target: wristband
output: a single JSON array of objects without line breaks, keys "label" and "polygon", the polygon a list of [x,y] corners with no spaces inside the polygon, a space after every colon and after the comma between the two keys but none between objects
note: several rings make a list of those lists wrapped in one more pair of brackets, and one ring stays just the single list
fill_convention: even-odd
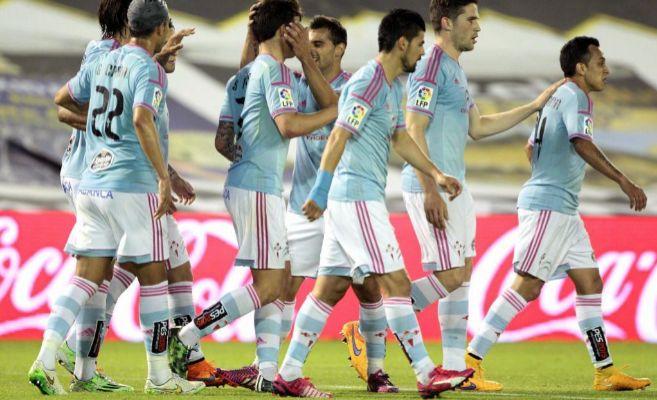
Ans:
[{"label": "wristband", "polygon": [[308,199],[313,201],[323,210],[325,210],[327,206],[328,194],[331,184],[333,178],[333,174],[327,171],[323,170],[319,170],[318,174],[316,178],[315,183],[309,194]]}]

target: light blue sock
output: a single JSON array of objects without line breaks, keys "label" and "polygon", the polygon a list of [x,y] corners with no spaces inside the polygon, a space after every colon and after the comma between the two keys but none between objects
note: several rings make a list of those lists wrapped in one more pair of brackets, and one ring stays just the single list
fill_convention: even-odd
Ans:
[{"label": "light blue sock", "polygon": [[99,287],[95,294],[82,307],[77,319],[76,350],[75,377],[80,380],[88,380],[93,378],[96,368],[96,362],[103,340],[105,328],[105,310],[106,298],[108,291],[109,281],[104,281]]},{"label": "light blue sock", "polygon": [[256,336],[256,353],[258,360],[258,366],[260,374],[266,380],[273,381],[278,371],[278,359],[280,344],[281,321],[284,304],[279,300],[277,300],[255,311],[254,316],[254,324]]},{"label": "light blue sock", "polygon": [[365,339],[366,343],[368,366],[368,376],[380,370],[384,371],[384,362],[386,351],[385,343],[387,324],[385,311],[382,299],[378,302],[374,303],[360,303],[359,316],[359,321],[360,331]]},{"label": "light blue sock", "polygon": [[443,356],[443,369],[459,371],[466,369],[465,361],[466,333],[467,335],[469,282],[465,282],[458,288],[452,292],[446,297],[440,300],[438,310],[438,316],[441,332]]},{"label": "light blue sock", "polygon": [[412,282],[411,291],[411,296],[414,310],[418,312],[423,310],[427,307],[439,300],[449,295],[449,293],[444,287],[433,273],[431,273],[426,276]]},{"label": "light blue sock", "polygon": [[609,365],[613,363],[605,333],[605,329],[601,304],[602,303],[601,294],[595,294],[591,295],[577,295],[575,309],[578,323],[589,352],[594,367],[599,368]]}]

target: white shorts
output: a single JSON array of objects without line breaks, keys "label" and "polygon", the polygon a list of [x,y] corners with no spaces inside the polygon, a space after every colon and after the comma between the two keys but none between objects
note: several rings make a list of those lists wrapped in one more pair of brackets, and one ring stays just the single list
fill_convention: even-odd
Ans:
[{"label": "white shorts", "polygon": [[154,219],[153,214],[157,211],[158,201],[157,195],[153,193],[127,193],[108,190],[79,190],[76,197],[77,216],[75,225],[66,245],[66,251],[74,255],[92,257],[115,257],[119,264],[128,263],[143,264],[153,262],[163,262],[169,258],[168,233],[168,225],[166,219]]},{"label": "white shorts", "polygon": [[325,234],[320,257],[320,266],[319,275],[347,276],[353,279],[354,283],[361,284],[365,278],[371,274],[385,274],[404,269],[404,262],[385,204],[378,201],[364,201],[346,202],[329,200],[327,210],[325,214]]},{"label": "white shorts", "polygon": [[469,191],[464,187],[462,193],[451,202],[446,193],[439,193],[447,205],[448,218],[445,230],[439,230],[427,221],[424,206],[424,193],[403,192],[403,197],[408,214],[421,249],[421,254],[423,269],[429,271],[440,271],[465,266],[465,258],[471,258],[475,256],[476,215],[474,209],[474,201]]},{"label": "white shorts", "polygon": [[514,253],[513,264],[515,271],[519,273],[525,273],[545,281],[552,279],[560,279],[566,276],[565,272],[570,269],[599,268],[584,224],[579,214],[573,215],[564,214],[554,211],[535,211],[518,209],[519,223],[519,234]]},{"label": "white shorts", "polygon": [[238,251],[235,265],[259,269],[285,269],[285,262],[289,260],[285,222],[286,209],[284,200],[280,197],[273,195],[231,187],[226,187],[224,191],[224,198],[227,209],[231,216],[236,234],[238,245]]},{"label": "white shorts", "polygon": [[80,180],[72,178],[61,176],[60,179],[61,185],[68,202],[72,209],[75,214],[76,211],[76,207],[75,203],[76,195],[80,182]]},{"label": "white shorts", "polygon": [[294,276],[316,278],[320,260],[320,256],[324,234],[324,219],[323,217],[311,222],[304,216],[288,211],[286,215],[286,221],[287,237],[291,267],[291,275]]},{"label": "white shorts", "polygon": [[189,255],[183,238],[179,230],[178,225],[175,219],[172,215],[167,215],[166,220],[168,228],[169,258],[166,263],[167,269],[168,270],[174,269],[181,266],[189,261]]}]

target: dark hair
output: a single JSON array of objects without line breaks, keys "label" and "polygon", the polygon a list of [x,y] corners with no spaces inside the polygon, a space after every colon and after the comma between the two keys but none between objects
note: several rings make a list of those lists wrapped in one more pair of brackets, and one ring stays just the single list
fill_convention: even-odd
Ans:
[{"label": "dark hair", "polygon": [[431,0],[429,10],[430,21],[435,32],[439,32],[441,29],[441,21],[443,17],[446,17],[453,21],[461,14],[463,13],[463,8],[471,3],[478,4],[478,0]]},{"label": "dark hair", "polygon": [[347,32],[339,20],[335,18],[322,15],[316,15],[312,20],[309,26],[311,30],[323,29],[327,29],[330,34],[331,41],[334,45],[343,44],[347,45]]},{"label": "dark hair", "polygon": [[378,39],[379,51],[388,52],[392,50],[400,37],[403,37],[410,41],[418,35],[420,31],[426,31],[425,23],[421,15],[414,11],[403,9],[393,9],[383,18],[379,26],[378,35]]},{"label": "dark hair", "polygon": [[251,27],[255,40],[260,43],[270,39],[275,36],[278,29],[283,25],[290,24],[297,17],[302,17],[300,6],[296,0],[268,0],[262,2],[260,6],[256,9]]},{"label": "dark hair", "polygon": [[570,40],[561,48],[560,57],[560,64],[565,77],[571,77],[575,75],[576,71],[576,65],[581,62],[586,64],[590,61],[591,57],[589,50],[589,46],[592,45],[599,47],[599,42],[596,38],[584,36],[579,36]]},{"label": "dark hair", "polygon": [[121,33],[127,25],[128,23],[127,13],[131,0],[101,0],[98,9],[98,19],[101,29],[103,39],[109,39]]}]

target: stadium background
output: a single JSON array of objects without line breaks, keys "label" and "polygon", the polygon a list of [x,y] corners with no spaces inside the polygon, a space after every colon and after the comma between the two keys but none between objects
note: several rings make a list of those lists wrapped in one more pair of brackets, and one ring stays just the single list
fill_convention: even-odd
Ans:
[{"label": "stadium background", "polygon": [[[621,168],[646,188],[649,198],[647,216],[623,215],[631,213],[620,190],[597,173],[589,171],[582,196],[582,207],[606,284],[603,305],[610,338],[657,342],[657,216],[657,69],[657,8],[648,1],[488,0],[481,5],[482,30],[475,52],[463,54],[462,63],[469,77],[472,92],[482,113],[506,109],[531,99],[550,82],[559,78],[558,51],[566,39],[581,33],[598,37],[613,73],[607,91],[592,96],[595,103],[595,139]],[[0,339],[38,339],[57,289],[73,274],[73,263],[61,250],[73,221],[59,185],[60,158],[67,144],[69,129],[57,122],[52,99],[55,90],[77,71],[86,42],[99,36],[95,13],[97,1],[67,0],[52,1],[0,0],[0,311]],[[170,0],[169,4],[177,27],[197,27],[197,34],[186,41],[175,74],[170,77],[169,105],[171,114],[171,163],[196,186],[200,199],[178,216],[190,250],[197,280],[194,289],[197,307],[203,307],[249,278],[246,270],[230,268],[236,242],[220,196],[228,164],[213,149],[212,143],[225,83],[236,70],[245,29],[247,2],[239,0],[203,1]],[[476,199],[478,216],[478,254],[472,291],[470,329],[474,330],[510,275],[508,267],[515,238],[515,198],[529,171],[522,149],[534,122],[530,120],[493,139],[470,145],[466,153],[469,185]],[[339,17],[351,35],[343,66],[352,72],[376,54],[376,28],[383,12],[403,3],[391,0],[331,1],[302,1],[307,16],[322,13]],[[575,339],[579,337],[573,309],[573,286],[566,282],[552,282],[534,305],[511,325],[502,340],[551,339]],[[386,197],[412,277],[420,276],[418,250],[401,201],[399,160],[393,157]],[[140,339],[135,284],[117,306],[111,337],[134,341]],[[253,340],[252,321],[247,317],[213,335],[215,340]],[[336,309],[324,336],[334,338],[343,320],[357,316],[356,304],[351,297]],[[435,311],[420,315],[426,338],[438,339]],[[405,0],[402,5],[427,14],[427,0]],[[288,188],[292,169],[285,174]]]}]

